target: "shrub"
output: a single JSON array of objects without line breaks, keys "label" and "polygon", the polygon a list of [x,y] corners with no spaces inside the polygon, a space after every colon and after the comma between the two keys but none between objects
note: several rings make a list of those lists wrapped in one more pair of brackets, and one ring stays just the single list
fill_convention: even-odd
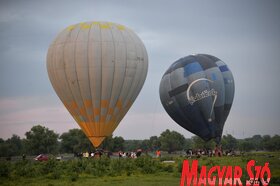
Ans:
[{"label": "shrub", "polygon": [[25,177],[34,177],[40,175],[40,171],[38,171],[38,167],[32,162],[26,160],[24,161],[20,161],[16,163],[14,169],[15,171],[15,175]]},{"label": "shrub", "polygon": [[44,162],[38,162],[38,164],[42,165],[42,173],[44,174],[48,174],[53,172],[57,170],[58,166],[58,162],[54,159],[49,159],[48,161]]},{"label": "shrub", "polygon": [[108,158],[102,158],[100,159],[95,159],[94,162],[95,162],[94,167],[95,168],[94,171],[95,169],[94,174],[96,176],[103,176],[107,174],[109,169],[110,161]]},{"label": "shrub", "polygon": [[51,174],[50,172],[49,178],[52,179],[60,179],[61,177],[61,175],[62,173],[60,169],[55,169]]},{"label": "shrub", "polygon": [[67,173],[80,173],[82,169],[80,161],[81,161],[83,160],[78,160],[74,159],[74,160],[69,161],[67,167],[68,165],[67,169]]},{"label": "shrub", "polygon": [[112,176],[117,176],[121,175],[125,168],[124,167],[124,163],[126,162],[121,159],[117,159],[119,160],[111,160],[109,173],[111,177]]},{"label": "shrub", "polygon": [[136,161],[133,159],[128,159],[126,162],[125,160],[124,169],[125,170],[127,175],[129,176],[134,172],[136,171],[136,167],[134,162]]},{"label": "shrub", "polygon": [[72,172],[70,175],[70,180],[73,182],[77,181],[78,177],[79,179],[79,174],[76,172]]},{"label": "shrub", "polygon": [[142,156],[144,157],[137,158],[135,161],[136,166],[139,168],[142,173],[148,174],[152,174],[160,170],[161,168],[161,166],[159,162],[160,161],[154,160],[150,157],[148,156]]},{"label": "shrub", "polygon": [[9,162],[4,161],[2,162],[1,160],[0,165],[0,177],[6,177],[6,178],[10,177],[10,173],[11,169],[10,170],[11,163]]},{"label": "shrub", "polygon": [[172,171],[173,173],[173,165],[169,165],[171,164],[167,165],[163,167],[163,171],[171,173]]},{"label": "shrub", "polygon": [[88,174],[92,174],[94,172],[94,168],[92,164],[93,163],[88,163],[85,169],[85,173]]}]

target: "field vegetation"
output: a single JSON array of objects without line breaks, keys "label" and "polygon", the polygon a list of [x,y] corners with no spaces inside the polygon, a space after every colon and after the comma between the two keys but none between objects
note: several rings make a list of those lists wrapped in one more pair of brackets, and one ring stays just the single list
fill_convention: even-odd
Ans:
[{"label": "field vegetation", "polygon": [[[14,134],[11,138],[5,140],[0,138],[0,185],[16,185],[21,186],[28,185],[40,185],[44,186],[63,185],[82,185],[80,186],[93,185],[103,186],[112,185],[127,185],[132,186],[153,185],[179,185],[181,178],[182,166],[185,159],[191,161],[195,159],[199,160],[198,173],[204,164],[208,168],[219,165],[222,166],[239,166],[243,169],[242,180],[243,186],[248,178],[246,167],[247,162],[251,160],[256,160],[256,165],[263,166],[268,162],[271,173],[271,177],[270,185],[280,185],[280,136],[258,135],[243,139],[237,139],[229,134],[222,137],[221,143],[224,154],[222,157],[208,157],[207,154],[197,154],[197,152],[211,152],[215,147],[215,141],[205,142],[196,136],[187,139],[181,134],[175,131],[166,130],[158,136],[152,136],[148,139],[140,140],[125,140],[121,137],[107,137],[100,148],[107,152],[100,158],[84,158],[78,155],[87,152],[89,154],[96,151],[81,130],[77,129],[72,129],[60,135],[49,129],[40,125],[32,127],[26,134],[24,139]],[[142,155],[136,159],[132,158],[118,158],[118,152],[135,152],[142,149]],[[48,161],[40,162],[33,159],[39,154],[45,154],[49,157]],[[155,152],[161,150],[161,157],[155,157]],[[105,154],[115,154],[109,159]],[[194,152],[192,155],[187,155],[190,149]]]},{"label": "field vegetation", "polygon": [[[45,162],[38,162],[30,160],[18,160],[12,161],[0,160],[0,185],[40,185],[44,186],[61,185],[96,185],[100,186],[115,185],[171,185],[179,185],[181,177],[182,165],[184,159],[187,158],[175,154],[171,155],[167,155],[160,158],[154,158],[144,155],[136,159],[124,158],[111,158],[104,157],[96,159],[88,158],[76,158],[64,161],[59,161],[55,159],[51,159]],[[224,165],[229,166],[229,165],[242,167],[243,171],[242,183],[245,184],[245,180],[248,179],[246,168],[247,162],[252,159],[256,161],[256,165],[264,166],[265,162],[269,162],[269,169],[270,167],[272,177],[270,185],[280,185],[280,152],[256,152],[254,153],[247,153],[240,156],[233,156],[213,157],[201,156],[199,159],[199,170],[202,165],[205,165],[209,168],[218,165],[222,166]],[[190,161],[198,158],[194,157],[188,160]]]}]

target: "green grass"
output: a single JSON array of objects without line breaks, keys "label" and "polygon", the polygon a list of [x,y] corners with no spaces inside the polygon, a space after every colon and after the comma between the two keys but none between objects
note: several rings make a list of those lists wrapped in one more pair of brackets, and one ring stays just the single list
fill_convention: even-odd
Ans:
[{"label": "green grass", "polygon": [[31,186],[68,186],[113,186],[117,185],[124,186],[144,186],[142,185],[149,186],[177,186],[180,182],[180,178],[171,174],[163,173],[157,174],[137,175],[125,176],[121,176],[111,177],[107,176],[101,177],[96,177],[88,175],[80,175],[76,181],[71,181],[70,177],[64,177],[58,180],[47,179],[43,177],[35,178],[20,178],[15,180],[5,179],[1,180],[3,186],[12,186],[10,185],[18,186],[22,186],[26,185]]},{"label": "green grass", "polygon": [[[169,158],[176,161],[173,163],[163,163],[158,159],[154,159],[147,157],[143,157],[135,160],[129,159],[123,159],[119,160],[115,159],[89,160],[74,160],[58,162],[56,161],[52,161],[40,163],[36,162],[24,162],[20,161],[14,162],[6,162],[0,161],[0,185],[7,186],[17,185],[20,186],[62,186],[66,185],[75,186],[85,186],[89,185],[98,186],[119,186],[147,186],[166,186],[179,185],[181,176],[182,163],[185,157],[173,156]],[[199,166],[205,165],[209,168],[216,165],[225,166],[240,166],[243,170],[243,175],[242,182],[244,186],[247,174],[246,167],[248,160],[256,160],[256,165],[264,166],[265,162],[269,162],[272,177],[270,185],[280,185],[280,152],[257,152],[255,153],[248,153],[243,156],[233,157],[203,157],[199,158]],[[169,160],[168,156],[161,159],[164,160]]]}]

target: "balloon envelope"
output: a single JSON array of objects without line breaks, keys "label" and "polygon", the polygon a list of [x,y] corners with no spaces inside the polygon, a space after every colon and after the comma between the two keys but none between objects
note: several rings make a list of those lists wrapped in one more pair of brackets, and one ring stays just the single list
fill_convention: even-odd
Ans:
[{"label": "balloon envelope", "polygon": [[99,146],[106,136],[110,136],[129,109],[139,93],[144,83],[147,74],[148,64],[148,56],[144,45],[137,35],[130,29],[122,25],[106,22],[87,22],[74,25],[68,27],[60,33],[50,46],[47,55],[47,66],[49,77],[53,87],[60,99],[95,147]]},{"label": "balloon envelope", "polygon": [[214,56],[203,54],[199,54],[197,55],[191,55],[178,60],[172,64],[162,77],[160,85],[160,98],[163,106],[172,119],[185,129],[199,136],[203,139],[207,141],[214,137],[219,144],[225,122],[227,118],[231,108],[234,96],[234,80],[231,72],[226,64],[222,61]]}]

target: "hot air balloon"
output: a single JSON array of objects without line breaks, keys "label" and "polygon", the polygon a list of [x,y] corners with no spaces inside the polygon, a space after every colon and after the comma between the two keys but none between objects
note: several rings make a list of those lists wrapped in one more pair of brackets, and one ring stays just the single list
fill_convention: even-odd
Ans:
[{"label": "hot air balloon", "polygon": [[203,54],[199,54],[197,55],[191,55],[178,60],[172,64],[162,77],[159,90],[161,102],[166,111],[174,121],[187,130],[197,135],[206,141],[214,138],[219,145],[221,138],[224,124],[229,114],[232,104],[234,96],[234,81],[233,76],[227,65],[222,61],[214,56]]},{"label": "hot air balloon", "polygon": [[137,35],[130,29],[122,25],[108,22],[86,22],[69,26],[60,33],[49,47],[47,57],[47,68],[50,81],[57,95],[94,146],[98,147],[106,137],[111,135],[127,112],[138,95],[143,85],[146,78],[148,66],[148,56],[144,45]]}]

